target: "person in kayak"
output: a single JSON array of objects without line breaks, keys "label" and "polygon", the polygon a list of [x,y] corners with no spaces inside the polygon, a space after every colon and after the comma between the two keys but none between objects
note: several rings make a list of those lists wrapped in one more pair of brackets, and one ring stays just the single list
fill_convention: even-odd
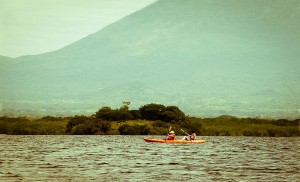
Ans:
[{"label": "person in kayak", "polygon": [[197,139],[196,132],[195,131],[191,131],[193,132],[189,135],[191,141],[192,140],[196,140]]},{"label": "person in kayak", "polygon": [[167,140],[175,140],[176,136],[174,131],[170,131],[168,135]]},{"label": "person in kayak", "polygon": [[196,140],[197,139],[196,132],[194,131],[192,131],[190,135],[188,136],[190,137],[184,137],[183,140]]}]

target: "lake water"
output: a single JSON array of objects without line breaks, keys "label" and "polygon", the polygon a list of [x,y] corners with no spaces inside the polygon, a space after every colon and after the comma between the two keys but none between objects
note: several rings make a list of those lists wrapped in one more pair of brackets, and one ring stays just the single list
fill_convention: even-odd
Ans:
[{"label": "lake water", "polygon": [[[181,144],[147,143],[143,141],[144,136],[30,136],[22,136],[0,135],[0,181],[290,181],[300,181],[300,161],[299,144],[300,138],[280,138],[246,137],[202,137],[208,143],[200,144]],[[161,138],[164,136],[153,136],[156,138]]]}]

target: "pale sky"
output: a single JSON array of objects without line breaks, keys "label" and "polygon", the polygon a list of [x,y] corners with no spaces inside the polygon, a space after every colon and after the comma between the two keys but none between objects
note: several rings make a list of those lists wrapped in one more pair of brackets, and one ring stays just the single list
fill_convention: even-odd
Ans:
[{"label": "pale sky", "polygon": [[88,35],[95,32],[112,23],[148,5],[157,0],[0,0],[0,55],[4,56],[15,57],[26,55],[33,55],[47,52],[59,49]]}]

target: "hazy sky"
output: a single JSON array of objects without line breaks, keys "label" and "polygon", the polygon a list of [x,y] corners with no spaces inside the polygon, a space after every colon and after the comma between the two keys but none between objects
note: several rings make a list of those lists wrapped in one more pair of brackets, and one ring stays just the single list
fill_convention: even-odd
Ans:
[{"label": "hazy sky", "polygon": [[156,0],[0,0],[0,55],[13,57],[36,54],[52,51],[58,49],[99,30],[109,24],[150,4]]}]

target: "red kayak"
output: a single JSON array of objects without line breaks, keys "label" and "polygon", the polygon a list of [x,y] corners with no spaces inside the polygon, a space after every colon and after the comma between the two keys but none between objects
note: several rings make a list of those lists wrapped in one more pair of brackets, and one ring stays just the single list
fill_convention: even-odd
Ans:
[{"label": "red kayak", "polygon": [[151,142],[164,143],[193,143],[197,144],[201,143],[205,143],[205,140],[174,140],[158,139],[149,138],[145,138],[143,139],[147,142]]}]

